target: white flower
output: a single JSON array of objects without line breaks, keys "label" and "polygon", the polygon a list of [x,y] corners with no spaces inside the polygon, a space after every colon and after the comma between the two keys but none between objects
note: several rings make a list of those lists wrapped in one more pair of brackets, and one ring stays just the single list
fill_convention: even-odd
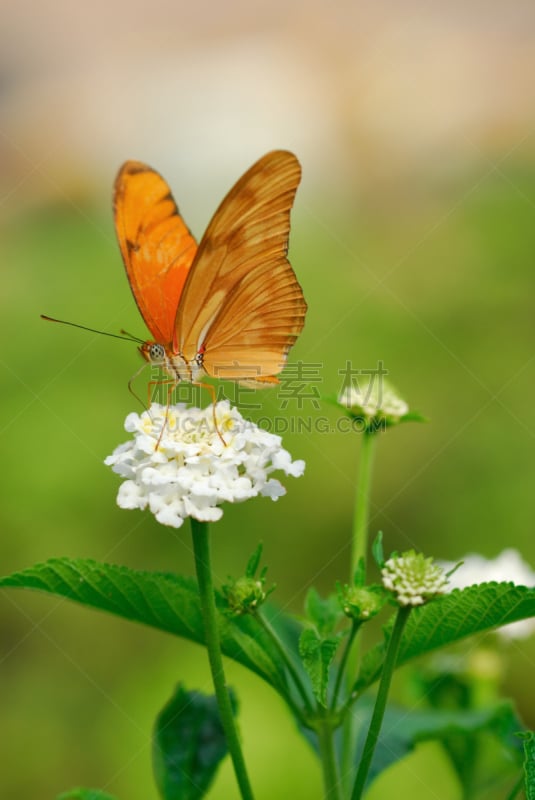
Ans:
[{"label": "white flower", "polygon": [[374,418],[378,420],[386,420],[390,423],[396,423],[409,412],[409,406],[386,381],[380,379],[379,375],[373,375],[368,378],[360,378],[358,386],[352,385],[346,388],[339,397],[339,403],[348,408],[354,415],[363,417],[370,420]]},{"label": "white flower", "polygon": [[[465,588],[471,585],[492,581],[511,581],[518,585],[523,585],[529,587],[535,587],[535,573],[514,548],[504,549],[495,559],[487,559],[479,554],[468,554],[461,559],[463,563],[450,577],[450,588]],[[527,619],[512,623],[497,629],[497,633],[507,639],[524,638],[530,635],[535,629],[535,619]],[[455,562],[441,562],[442,567],[447,571],[451,570],[455,566]]]},{"label": "white flower", "polygon": [[442,568],[433,562],[433,558],[426,558],[421,554],[411,550],[387,560],[381,571],[383,586],[393,592],[399,605],[421,605],[438,595],[444,593],[448,580]]},{"label": "white flower", "polygon": [[[178,528],[189,515],[201,521],[216,521],[222,517],[221,503],[242,501],[260,495],[276,500],[286,491],[276,478],[269,477],[274,470],[282,470],[288,475],[299,477],[304,473],[304,461],[292,461],[290,454],[281,447],[281,437],[267,432],[243,418],[237,409],[231,407],[227,400],[205,409],[187,408],[184,403],[170,407],[154,404],[143,414],[128,414],[124,428],[133,435],[133,439],[119,446],[104,462],[125,480],[119,489],[117,503],[121,508],[149,508],[160,523]],[[214,412],[217,420],[217,430],[214,424]]]}]

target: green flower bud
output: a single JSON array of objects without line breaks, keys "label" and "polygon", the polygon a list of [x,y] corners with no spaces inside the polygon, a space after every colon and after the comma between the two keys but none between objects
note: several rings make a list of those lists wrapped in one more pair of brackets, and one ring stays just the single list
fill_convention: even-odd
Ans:
[{"label": "green flower bud", "polygon": [[265,600],[269,593],[264,590],[264,581],[250,577],[243,576],[223,587],[223,593],[227,602],[230,612],[234,615],[253,614]]},{"label": "green flower bud", "polygon": [[367,621],[374,617],[382,608],[386,601],[385,593],[382,587],[378,586],[365,587],[344,585],[338,587],[338,597],[342,610],[346,616],[356,621],[363,622]]}]

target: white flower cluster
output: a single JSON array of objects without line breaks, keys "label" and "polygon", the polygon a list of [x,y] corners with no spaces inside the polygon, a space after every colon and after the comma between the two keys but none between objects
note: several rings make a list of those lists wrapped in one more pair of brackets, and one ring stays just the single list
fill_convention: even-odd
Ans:
[{"label": "white flower cluster", "polygon": [[[531,588],[535,586],[535,573],[531,568],[522,558],[518,551],[512,548],[506,548],[494,559],[486,559],[483,555],[472,553],[461,558],[462,564],[452,575],[450,579],[450,589],[463,588],[475,584],[492,581],[511,581],[518,585],[523,585]],[[513,622],[496,630],[496,634],[506,639],[523,638],[528,636],[535,631],[535,618]],[[450,571],[455,566],[455,562],[440,562],[446,571]]]},{"label": "white flower cluster", "polygon": [[436,596],[445,592],[448,579],[441,567],[433,562],[433,558],[425,558],[423,554],[409,551],[399,556],[394,556],[387,560],[382,570],[382,582],[386,589],[394,593],[399,604],[403,606],[410,605],[414,606],[421,605]]},{"label": "white flower cluster", "polygon": [[277,469],[298,478],[304,471],[304,460],[292,461],[290,454],[281,447],[281,438],[244,419],[237,409],[231,407],[227,400],[205,409],[187,408],[184,403],[170,407],[154,404],[143,414],[129,413],[124,428],[133,435],[133,439],[119,446],[104,462],[125,480],[118,491],[117,504],[123,508],[149,508],[160,523],[178,528],[188,516],[204,522],[219,520],[223,513],[219,506],[224,502],[241,502],[261,494],[276,500],[286,491],[279,481],[268,476]]},{"label": "white flower cluster", "polygon": [[369,380],[361,379],[358,386],[353,385],[346,388],[339,397],[340,404],[346,406],[354,414],[370,420],[374,418],[379,420],[384,419],[391,423],[397,422],[410,411],[408,404],[398,396],[394,389],[385,381],[380,379],[380,376],[372,375]]}]

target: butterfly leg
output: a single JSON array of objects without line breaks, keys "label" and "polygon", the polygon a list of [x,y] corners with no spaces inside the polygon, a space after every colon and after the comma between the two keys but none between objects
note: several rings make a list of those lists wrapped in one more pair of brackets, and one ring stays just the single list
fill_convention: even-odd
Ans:
[{"label": "butterfly leg", "polygon": [[178,384],[178,381],[174,379],[164,379],[166,380],[149,381],[147,389],[148,393],[148,403],[150,409],[151,400],[152,387],[156,385],[167,385],[167,398],[166,405],[165,422],[160,433],[155,448],[155,452],[159,448],[167,422],[169,409],[170,407],[172,394]]},{"label": "butterfly leg", "polygon": [[171,378],[169,379],[157,380],[149,381],[147,388],[147,401],[149,409],[152,402],[152,390],[154,386],[168,385],[167,394],[167,410],[169,409],[170,403],[170,398],[172,393],[178,384],[178,380]]},{"label": "butterfly leg", "polygon": [[205,389],[210,393],[212,401],[212,410],[214,426],[218,436],[225,447],[227,446],[227,444],[223,437],[222,433],[220,431],[217,423],[216,412],[216,402],[217,400],[215,388],[210,384],[205,383],[201,382],[195,382],[191,385],[195,385]]},{"label": "butterfly leg", "polygon": [[170,401],[170,395],[176,386],[178,382],[177,380],[173,378],[156,380],[149,381],[147,387],[147,400],[146,405],[133,389],[133,383],[134,381],[147,365],[145,363],[140,369],[135,372],[128,382],[128,388],[130,392],[141,404],[145,410],[149,410],[152,403],[152,387],[164,384],[171,384],[170,390],[168,388],[167,407],[169,409]]},{"label": "butterfly leg", "polygon": [[128,389],[131,394],[136,398],[145,409],[150,407],[150,401],[147,407],[136,393],[133,388],[133,383],[136,378],[140,375],[142,371],[146,368],[147,364],[145,362],[132,376],[128,382]]},{"label": "butterfly leg", "polygon": [[[216,402],[216,393],[214,388],[212,385],[200,382],[194,382],[190,385],[207,389],[211,395],[212,401],[212,409],[214,425],[216,431],[225,448],[227,445],[219,429],[215,412]],[[154,384],[169,384],[167,391],[167,396],[166,419],[170,406],[172,394],[179,382],[178,380],[169,379],[169,380],[150,382]],[[155,449],[158,449],[166,426],[164,425],[161,432]]]}]

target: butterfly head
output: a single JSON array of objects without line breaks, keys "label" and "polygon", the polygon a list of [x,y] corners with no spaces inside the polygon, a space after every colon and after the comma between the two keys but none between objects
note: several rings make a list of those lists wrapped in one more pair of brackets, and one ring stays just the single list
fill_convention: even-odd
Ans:
[{"label": "butterfly head", "polygon": [[139,349],[143,357],[147,362],[157,365],[165,365],[166,361],[166,351],[163,345],[153,341],[147,341],[142,343]]}]

